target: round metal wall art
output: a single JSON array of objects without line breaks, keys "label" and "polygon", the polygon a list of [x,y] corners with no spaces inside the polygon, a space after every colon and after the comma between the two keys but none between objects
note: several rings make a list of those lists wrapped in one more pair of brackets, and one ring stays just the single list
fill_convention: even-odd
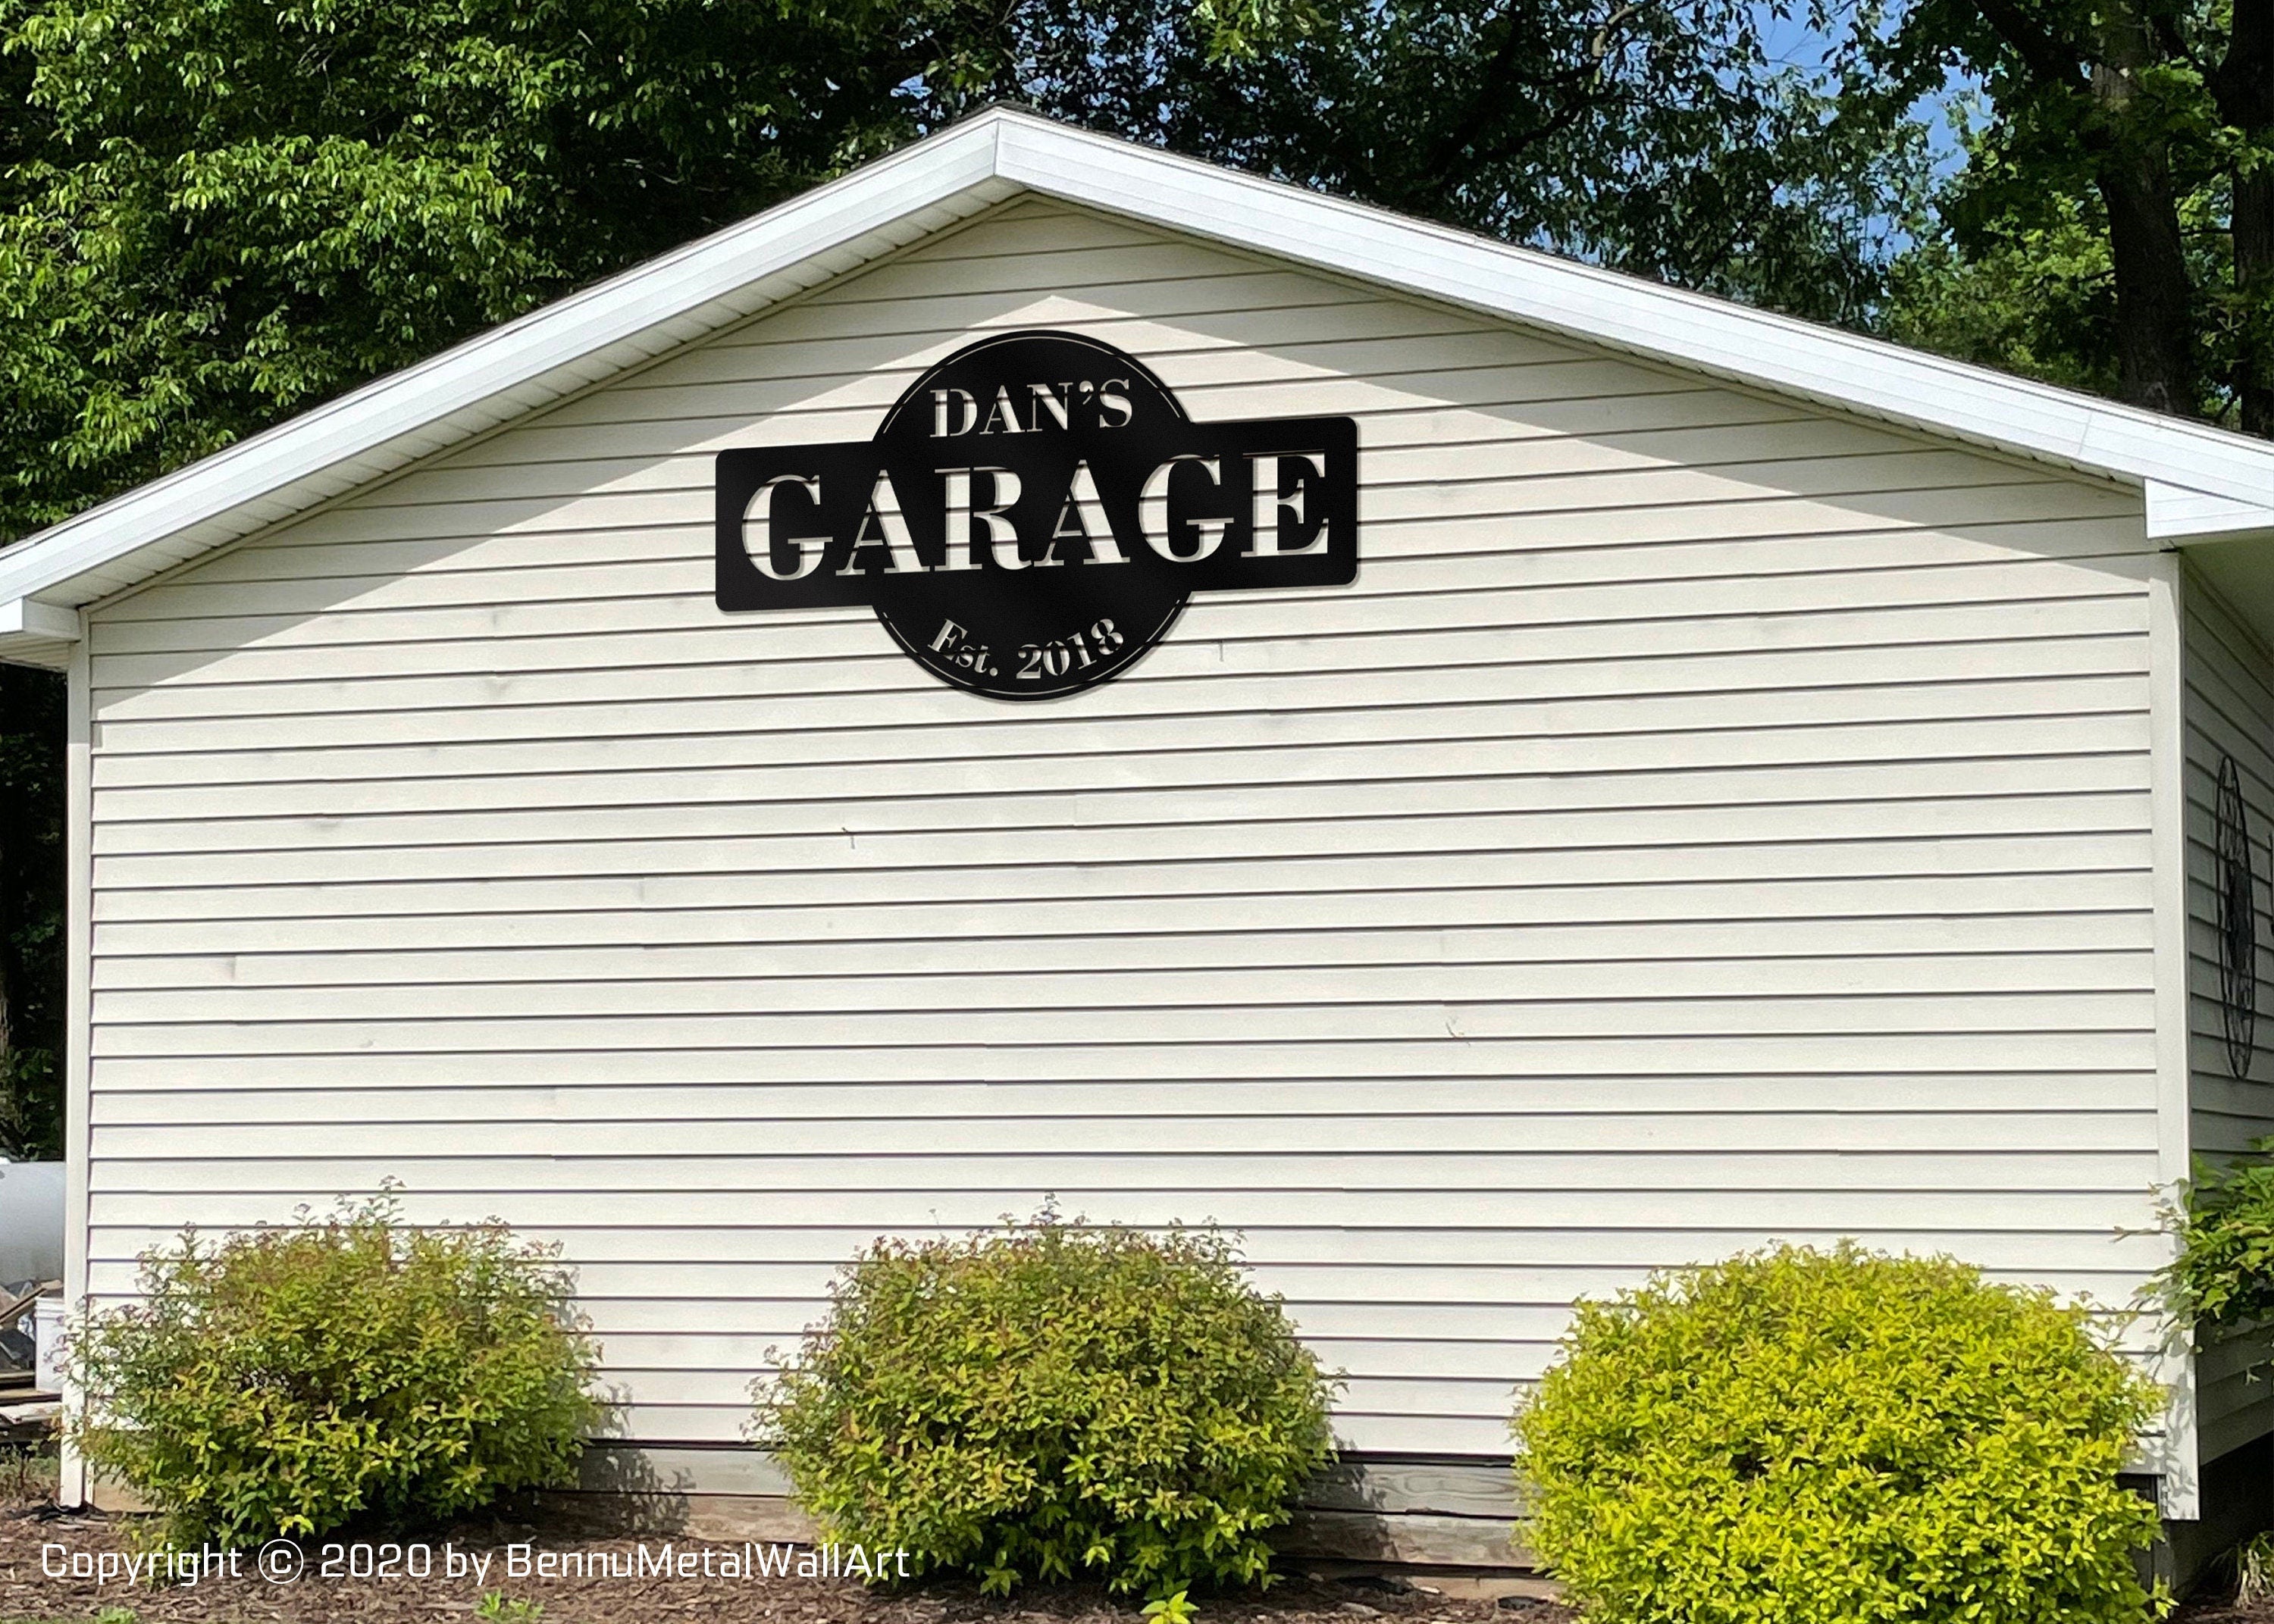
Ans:
[{"label": "round metal wall art", "polygon": [[904,654],[939,681],[995,700],[1061,699],[1118,676],[1164,638],[1194,591],[1306,590],[1350,584],[1357,574],[1357,425],[1350,417],[1196,421],[1137,357],[1079,333],[1030,329],[982,339],[937,362],[907,386],[869,440],[728,448],[717,454],[716,605],[727,613],[868,605]]},{"label": "round metal wall art", "polygon": [[2238,769],[2232,757],[2223,756],[2219,764],[2216,815],[2217,868],[2217,924],[2220,950],[2220,998],[2223,1032],[2230,1071],[2237,1079],[2248,1078],[2254,1056],[2256,986],[2255,878],[2248,820]]}]

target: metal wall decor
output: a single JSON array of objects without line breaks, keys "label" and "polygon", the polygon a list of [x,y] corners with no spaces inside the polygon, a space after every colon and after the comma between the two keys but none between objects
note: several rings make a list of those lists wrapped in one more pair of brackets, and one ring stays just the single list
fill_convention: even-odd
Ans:
[{"label": "metal wall decor", "polygon": [[907,655],[942,681],[998,699],[1058,697],[1120,674],[1167,633],[1192,591],[1345,585],[1356,574],[1356,423],[1347,417],[1196,423],[1145,365],[1110,344],[1066,332],[1028,331],[980,341],[938,362],[903,392],[870,441],[729,449],[717,457],[716,604],[724,612],[763,612],[867,604]]},{"label": "metal wall decor", "polygon": [[2257,961],[2255,867],[2248,816],[2237,765],[2230,756],[2222,756],[2218,769],[2216,825],[2217,927],[2220,948],[2220,1000],[2224,1038],[2231,1073],[2238,1079],[2248,1079],[2254,1055]]}]

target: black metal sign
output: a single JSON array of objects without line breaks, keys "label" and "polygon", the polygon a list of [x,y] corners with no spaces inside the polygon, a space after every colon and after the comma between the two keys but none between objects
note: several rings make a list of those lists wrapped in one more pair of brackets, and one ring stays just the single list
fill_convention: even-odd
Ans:
[{"label": "black metal sign", "polygon": [[1112,346],[1068,332],[1030,331],[981,341],[935,365],[902,394],[870,441],[728,449],[717,461],[716,603],[730,613],[868,604],[907,654],[945,682],[1001,699],[1060,696],[1119,674],[1167,633],[1192,591],[1345,585],[1356,576],[1356,425],[1348,417],[1195,423],[1146,366]]}]

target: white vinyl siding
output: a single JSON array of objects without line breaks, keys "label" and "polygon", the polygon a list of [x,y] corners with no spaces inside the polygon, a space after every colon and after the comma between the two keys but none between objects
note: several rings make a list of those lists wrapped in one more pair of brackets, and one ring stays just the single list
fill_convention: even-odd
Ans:
[{"label": "white vinyl siding", "polygon": [[[2274,1132],[2274,989],[2264,974],[2274,947],[2274,914],[2268,909],[2269,886],[2274,883],[2274,664],[2261,643],[2200,575],[2191,573],[2185,583],[2188,915],[2190,976],[2191,1143],[2195,1154],[2218,1163]],[[2253,856],[2258,956],[2254,1051],[2247,1076],[2238,1080],[2231,1066],[2222,1015],[2218,909],[2217,813],[2219,766],[2223,756],[2234,760],[2241,787]],[[2274,1351],[2263,1334],[2214,1338],[2197,1362],[2202,1457],[2208,1462],[2274,1429],[2274,1388],[2264,1365]]]},{"label": "white vinyl siding", "polygon": [[[1093,1219],[1226,1223],[1348,1384],[1340,1432],[1366,1451],[1502,1455],[1511,1390],[1550,1359],[1571,1298],[1779,1237],[1943,1252],[2120,1305],[2156,1262],[2146,560],[2138,495],[1838,417],[1030,199],[94,612],[91,1282],[127,1291],[136,1250],[180,1225],[268,1221],[395,1177],[417,1219],[501,1217],[567,1248],[638,1440],[735,1440],[751,1375],[823,1311],[830,1268],[879,1232],[936,1234],[1057,1203]],[[1198,418],[1349,413],[1360,423],[1360,569],[1351,588],[1196,597],[1169,638],[1120,680],[1047,705],[991,704],[925,677],[861,609],[727,617],[712,602],[712,455],[724,447],[862,437],[924,366],[986,331],[1075,327],[1138,354]]]}]

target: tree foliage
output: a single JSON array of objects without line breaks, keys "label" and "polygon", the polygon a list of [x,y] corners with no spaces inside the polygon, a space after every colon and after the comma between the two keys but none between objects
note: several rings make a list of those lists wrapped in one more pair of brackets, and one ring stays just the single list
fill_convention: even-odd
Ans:
[{"label": "tree foliage", "polygon": [[1244,49],[1225,54],[1186,24],[1180,0],[1108,5],[1049,0],[1018,12],[1009,93],[1060,117],[1305,184],[1656,278],[1831,321],[1862,323],[1879,302],[1898,228],[1923,205],[1922,128],[1900,107],[1855,85],[1836,117],[1827,79],[1773,60],[1766,34],[1773,11],[1737,0],[1321,0],[1238,34]]},{"label": "tree foliage", "polygon": [[2155,410],[2226,418],[2251,433],[2274,434],[2274,0],[1912,0],[1887,14],[1871,9],[1852,26],[1849,79],[1879,95],[1939,91],[1954,74],[1980,86],[1963,126],[1965,163],[1941,199],[1939,234],[1898,274],[1887,320],[1891,335],[1970,358],[2108,392]]},{"label": "tree foliage", "polygon": [[2198,1161],[2193,1180],[2178,1190],[2163,1215],[2177,1244],[2173,1259],[2157,1277],[2156,1292],[2180,1332],[2193,1342],[2209,1330],[2274,1324],[2274,1138],[2254,1140],[2250,1153],[2221,1164]]},{"label": "tree foliage", "polygon": [[2116,315],[2106,236],[2089,203],[2074,198],[2048,204],[2034,224],[1959,236],[1952,217],[1891,266],[1889,297],[1879,323],[1883,335],[1900,342],[2063,386],[2115,397],[2122,390],[2112,335]]},{"label": "tree foliage", "polygon": [[967,16],[956,0],[754,4],[703,0],[0,0],[0,48],[21,92],[0,214],[0,378],[11,402],[0,439],[0,535],[23,533],[581,284],[758,209],[897,142],[914,128],[899,83],[928,72],[956,83]]}]

